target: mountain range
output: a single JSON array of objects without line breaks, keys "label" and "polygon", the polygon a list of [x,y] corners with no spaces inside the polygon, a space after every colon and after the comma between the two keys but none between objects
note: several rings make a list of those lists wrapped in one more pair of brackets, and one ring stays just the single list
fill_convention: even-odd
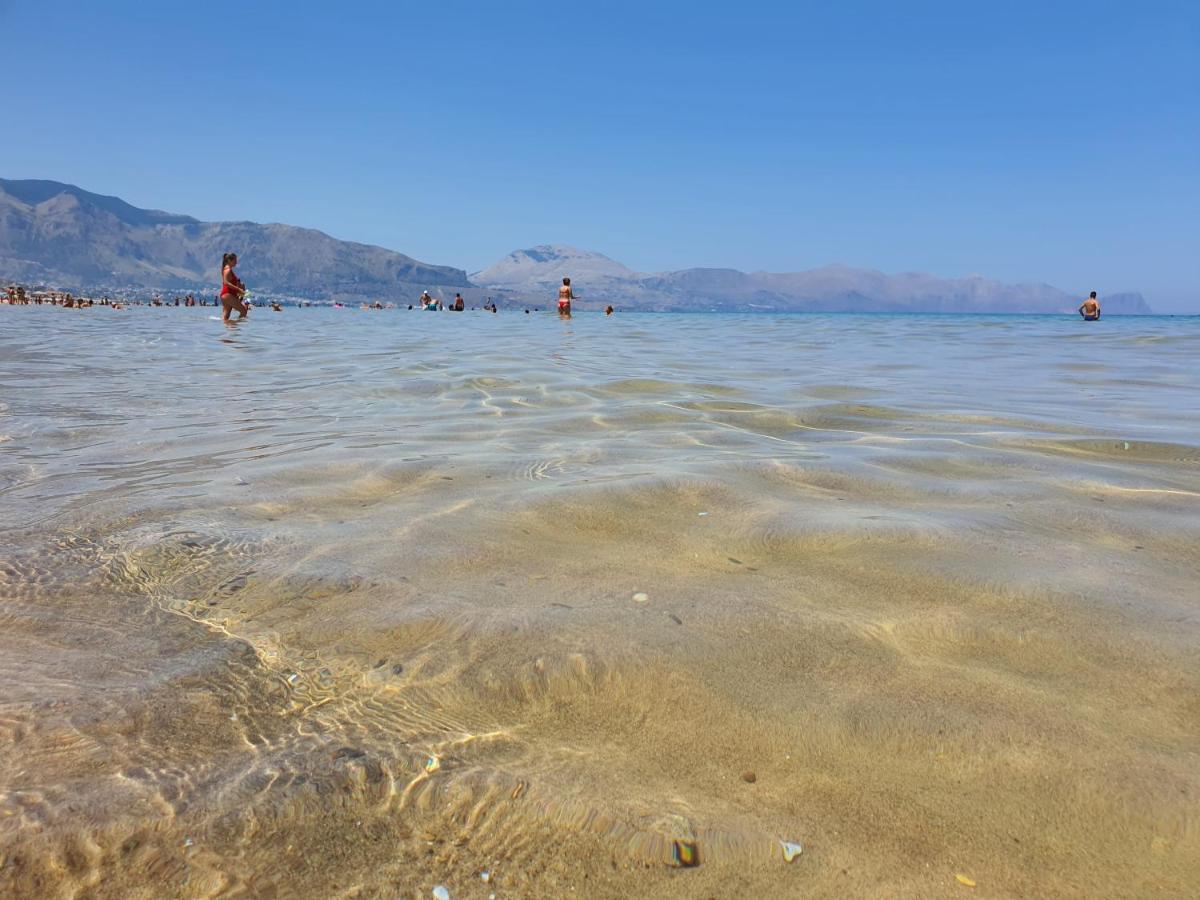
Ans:
[{"label": "mountain range", "polygon": [[[463,269],[426,263],[381,247],[339,240],[316,230],[287,225],[244,222],[203,222],[188,216],[134,207],[122,200],[53,181],[0,179],[0,282],[17,281],[79,291],[134,292],[214,292],[222,253],[234,249],[241,258],[241,273],[256,293],[333,301],[382,300],[411,301],[423,289],[439,294],[462,292],[471,303],[487,295],[507,305],[551,305],[564,275],[571,277],[582,308],[613,304],[625,309],[665,310],[862,311],[1050,313],[1074,311],[1083,296],[1041,283],[1009,284],[977,276],[949,279],[921,273],[892,274],[837,265],[793,273],[744,272],[722,268],[695,268],[671,272],[639,273],[602,254],[553,243],[516,251],[469,278]],[[1102,295],[1106,314],[1144,314],[1152,311],[1139,293]]]},{"label": "mountain range", "polygon": [[324,300],[411,296],[428,287],[469,287],[464,270],[423,263],[405,255],[374,246],[338,240],[316,230],[287,225],[244,222],[203,222],[187,216],[136,208],[122,200],[51,181],[15,181],[0,179],[0,279],[44,283],[68,289],[152,290],[212,292],[220,280],[220,261],[225,250],[235,250],[246,263],[245,276],[254,291]]},{"label": "mountain range", "polygon": [[[562,245],[543,245],[512,253],[489,268],[471,275],[471,281],[485,288],[541,298],[554,298],[563,275],[570,275],[582,303],[592,306],[613,305],[661,310],[764,311],[999,313],[1054,313],[1075,311],[1083,297],[1042,283],[1008,284],[978,276],[950,279],[919,273],[887,274],[873,270],[834,265],[796,273],[745,272],[720,268],[695,268],[672,272],[638,273],[603,255]],[[1146,314],[1152,311],[1139,293],[1120,293],[1101,297],[1106,314]]]}]

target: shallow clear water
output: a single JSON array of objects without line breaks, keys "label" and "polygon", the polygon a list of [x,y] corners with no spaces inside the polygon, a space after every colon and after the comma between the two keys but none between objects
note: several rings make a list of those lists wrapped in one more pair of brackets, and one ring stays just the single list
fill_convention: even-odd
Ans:
[{"label": "shallow clear water", "polygon": [[[206,310],[0,308],[0,740],[0,893],[209,896],[228,893],[369,897],[447,885],[454,896],[667,895],[817,892],[926,896],[962,892],[961,873],[993,895],[1187,895],[1200,873],[1200,604],[1200,319],[801,315],[538,315],[294,309],[226,328]],[[804,855],[786,864],[779,840],[804,842]]]}]

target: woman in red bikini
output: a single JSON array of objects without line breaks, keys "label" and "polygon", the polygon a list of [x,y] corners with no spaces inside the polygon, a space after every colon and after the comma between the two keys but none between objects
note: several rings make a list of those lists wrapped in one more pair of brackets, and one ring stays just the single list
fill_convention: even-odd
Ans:
[{"label": "woman in red bikini", "polygon": [[561,318],[571,318],[571,301],[575,298],[571,286],[570,278],[564,276],[562,285],[559,289],[558,298],[558,312]]},{"label": "woman in red bikini", "polygon": [[225,253],[223,257],[222,270],[222,285],[220,293],[220,299],[223,307],[222,320],[228,322],[231,316],[232,311],[237,310],[239,314],[238,319],[245,318],[248,313],[248,307],[244,301],[245,287],[234,271],[238,259],[236,253]]}]

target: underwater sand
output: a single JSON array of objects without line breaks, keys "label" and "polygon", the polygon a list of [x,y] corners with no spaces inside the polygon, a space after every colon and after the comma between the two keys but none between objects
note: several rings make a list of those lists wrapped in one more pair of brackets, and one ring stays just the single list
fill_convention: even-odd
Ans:
[{"label": "underwater sand", "polygon": [[[0,308],[0,895],[39,897],[427,897],[440,884],[454,897],[1192,897],[1200,887],[1200,320],[920,316],[576,316],[291,310],[228,330],[201,310]],[[781,840],[804,846],[786,863]]]}]

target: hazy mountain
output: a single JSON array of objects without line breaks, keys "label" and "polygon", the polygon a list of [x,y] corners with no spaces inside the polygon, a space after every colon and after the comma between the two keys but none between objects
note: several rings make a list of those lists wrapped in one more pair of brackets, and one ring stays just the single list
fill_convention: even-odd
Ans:
[{"label": "hazy mountain", "polygon": [[[461,269],[430,265],[379,247],[338,240],[318,231],[286,225],[243,222],[203,222],[187,216],[137,208],[122,200],[53,181],[0,181],[0,283],[13,280],[79,290],[146,290],[215,292],[222,252],[234,249],[242,259],[241,273],[253,291],[320,299],[384,299],[409,302],[425,287],[442,294],[461,290],[471,303],[492,292],[501,303],[551,304],[564,275],[572,278],[582,308],[613,304],[626,309],[699,310],[1013,312],[1066,312],[1075,310],[1083,296],[1043,284],[1007,284],[979,277],[945,279],[917,272],[894,275],[836,265],[799,273],[746,273],[731,269],[696,268],[676,272],[638,273],[607,256],[562,245],[543,245],[514,252],[469,279]],[[1103,310],[1109,314],[1151,312],[1139,293],[1102,295]]]},{"label": "hazy mountain", "polygon": [[[517,298],[551,303],[563,276],[571,277],[582,306],[593,307],[611,303],[629,309],[682,310],[874,311],[1051,313],[1075,311],[1085,293],[1074,294],[1041,283],[1007,284],[977,276],[951,280],[921,273],[886,274],[881,272],[835,265],[798,273],[746,273],[732,269],[701,268],[642,275],[605,256],[561,245],[542,245],[528,250],[516,251],[494,265],[471,276],[473,281],[485,289],[502,290]],[[1132,314],[1152,312],[1139,293],[1102,295],[1103,310],[1110,314]]]},{"label": "hazy mountain", "polygon": [[486,287],[544,291],[552,288],[556,293],[564,274],[594,287],[603,282],[614,281],[620,283],[640,277],[634,271],[599,253],[584,251],[564,245],[540,245],[529,249],[515,251],[485,270],[470,275],[473,283]]},{"label": "hazy mountain", "polygon": [[233,250],[242,258],[241,274],[252,290],[322,299],[411,299],[425,287],[469,287],[465,271],[422,263],[405,255],[374,246],[337,240],[319,231],[286,225],[243,222],[202,222],[190,217],[134,207],[118,198],[94,194],[71,185],[48,181],[0,181],[0,279],[43,282],[70,289],[149,289],[214,291],[220,279],[220,260],[224,251]]}]

